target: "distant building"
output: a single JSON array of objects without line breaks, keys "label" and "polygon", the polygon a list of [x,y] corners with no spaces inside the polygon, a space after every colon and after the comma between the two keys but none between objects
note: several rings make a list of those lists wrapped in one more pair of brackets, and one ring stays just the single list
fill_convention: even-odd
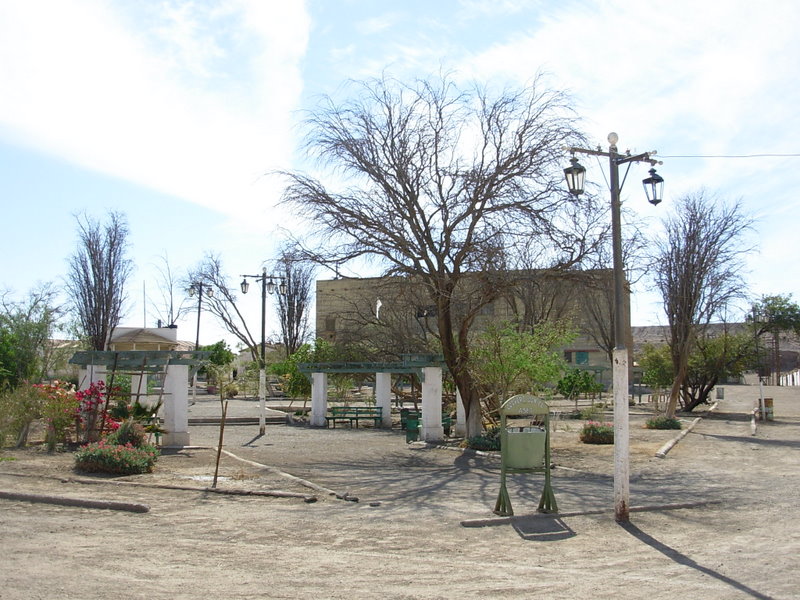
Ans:
[{"label": "distant building", "polygon": [[[476,313],[472,331],[479,331],[491,322],[513,321],[532,327],[541,322],[565,318],[571,319],[580,333],[570,345],[562,349],[568,364],[601,372],[604,383],[610,383],[610,362],[608,349],[613,348],[613,272],[608,270],[570,271],[515,271],[498,275],[498,282],[506,291],[491,302],[483,302],[487,277],[480,275],[464,277],[453,306],[463,314]],[[349,344],[367,341],[388,359],[426,350],[437,327],[437,312],[421,281],[405,277],[381,277],[377,278],[346,278],[316,281],[316,336],[327,341]],[[623,303],[625,314],[629,316],[629,293]],[[628,337],[628,346],[632,347],[632,338]]]}]

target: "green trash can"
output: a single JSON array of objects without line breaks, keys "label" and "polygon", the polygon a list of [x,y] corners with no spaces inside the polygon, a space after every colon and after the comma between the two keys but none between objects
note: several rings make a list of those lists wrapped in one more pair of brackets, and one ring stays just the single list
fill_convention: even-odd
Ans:
[{"label": "green trash can", "polygon": [[539,512],[550,513],[558,513],[557,503],[552,489],[550,469],[549,408],[545,401],[532,395],[520,394],[507,400],[500,408],[501,474],[500,490],[495,506],[494,512],[499,515],[510,516],[514,514],[507,488],[507,473],[544,473],[545,482],[538,508]]},{"label": "green trash can", "polygon": [[406,418],[406,424],[405,428],[406,434],[406,442],[408,443],[419,440],[419,422],[420,422],[418,414],[409,414]]},{"label": "green trash can", "polygon": [[539,427],[523,427],[506,431],[506,438],[507,447],[504,453],[504,459],[506,467],[512,469],[543,469],[545,460],[545,449],[546,433],[544,429]]}]

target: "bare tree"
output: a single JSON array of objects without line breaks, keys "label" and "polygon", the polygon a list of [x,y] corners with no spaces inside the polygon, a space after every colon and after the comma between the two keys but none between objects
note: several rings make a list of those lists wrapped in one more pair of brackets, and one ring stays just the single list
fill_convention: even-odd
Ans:
[{"label": "bare tree", "polygon": [[339,104],[329,98],[308,119],[307,148],[323,162],[349,177],[349,187],[340,193],[327,189],[321,182],[305,174],[289,173],[284,198],[319,227],[316,232],[323,241],[313,255],[320,262],[337,265],[359,257],[371,257],[385,267],[385,274],[418,278],[436,314],[436,330],[444,359],[463,399],[469,436],[481,431],[479,392],[468,367],[470,329],[481,309],[502,295],[509,257],[522,248],[536,248],[540,267],[563,268],[576,265],[598,245],[601,212],[591,198],[579,205],[570,200],[562,184],[563,146],[583,143],[574,128],[566,96],[544,88],[539,78],[524,89],[493,94],[483,88],[460,89],[446,76],[439,79],[405,84],[386,78],[360,83],[354,98]]},{"label": "bare tree", "polygon": [[78,248],[70,258],[66,286],[82,334],[88,339],[90,347],[95,350],[105,350],[113,330],[118,325],[123,314],[123,307],[126,300],[125,286],[133,270],[133,263],[126,257],[129,231],[125,215],[111,210],[104,225],[86,215],[76,216],[78,227]]},{"label": "bare tree", "polygon": [[285,287],[285,294],[276,294],[276,305],[280,320],[282,340],[287,357],[294,353],[301,345],[307,341],[310,333],[308,324],[308,320],[311,297],[311,287],[314,280],[314,267],[312,262],[303,259],[301,252],[297,249],[285,248],[277,262],[277,273],[283,280]]},{"label": "bare tree", "polygon": [[651,265],[655,283],[661,294],[669,325],[669,343],[674,372],[674,378],[667,410],[668,416],[673,416],[678,406],[679,396],[686,381],[689,357],[699,336],[713,318],[720,317],[733,300],[742,297],[745,285],[741,276],[743,255],[751,250],[743,241],[743,237],[753,222],[744,216],[739,203],[726,204],[700,191],[685,196],[676,203],[673,216],[665,220],[665,236],[655,241],[655,252]]},{"label": "bare tree", "polygon": [[187,288],[193,283],[200,283],[214,290],[213,296],[204,295],[203,302],[204,310],[214,315],[226,330],[242,342],[250,351],[253,361],[261,361],[259,352],[260,342],[256,341],[249,329],[245,320],[237,305],[236,287],[232,288],[228,284],[228,279],[223,270],[221,259],[216,255],[208,254],[198,266],[190,271],[186,283]]},{"label": "bare tree", "polygon": [[[580,324],[581,332],[591,338],[606,354],[609,360],[613,364],[613,351],[616,345],[615,334],[616,313],[615,309],[613,273],[608,268],[612,263],[611,249],[610,244],[604,244],[595,256],[595,269],[590,269],[579,274],[585,286],[585,290],[580,299],[583,320]],[[642,224],[631,211],[623,210],[622,217],[625,222],[623,228],[624,236],[622,243],[623,263],[625,267],[626,298],[629,298],[630,288],[643,278],[647,270],[647,256],[648,241],[642,231]],[[629,339],[625,342],[629,351],[629,364],[633,364],[633,342],[630,332],[630,301],[625,301],[626,324],[624,328]]]},{"label": "bare tree", "polygon": [[148,298],[150,304],[154,307],[154,311],[159,322],[167,325],[165,326],[172,326],[179,317],[188,310],[185,305],[185,299],[178,302],[176,291],[180,286],[178,279],[170,264],[168,254],[165,250],[164,253],[158,257],[159,261],[155,266],[158,273],[158,292],[160,297],[154,300]]}]

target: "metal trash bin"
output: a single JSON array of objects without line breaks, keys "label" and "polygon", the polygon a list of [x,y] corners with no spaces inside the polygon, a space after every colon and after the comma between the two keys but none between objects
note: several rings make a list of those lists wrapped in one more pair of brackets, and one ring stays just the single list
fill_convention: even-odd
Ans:
[{"label": "metal trash bin", "polygon": [[494,512],[499,515],[510,516],[514,514],[507,488],[507,473],[543,473],[545,477],[544,487],[538,508],[539,512],[552,513],[558,512],[556,500],[552,489],[550,476],[549,407],[545,401],[532,395],[522,394],[509,399],[500,407],[501,475],[500,490],[495,506]]},{"label": "metal trash bin", "polygon": [[765,421],[774,421],[774,409],[773,398],[764,398],[764,415],[763,417]]},{"label": "metal trash bin", "polygon": [[406,440],[407,443],[419,440],[419,430],[420,420],[418,414],[414,413],[415,414],[409,414],[406,418],[405,424]]},{"label": "metal trash bin", "polygon": [[506,439],[507,447],[505,453],[505,462],[507,467],[514,469],[540,469],[544,467],[546,433],[544,429],[539,427],[524,427],[506,431]]}]

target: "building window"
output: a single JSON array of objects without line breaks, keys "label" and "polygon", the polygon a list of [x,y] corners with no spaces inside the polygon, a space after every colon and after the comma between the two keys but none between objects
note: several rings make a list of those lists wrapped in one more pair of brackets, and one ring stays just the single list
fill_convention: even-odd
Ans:
[{"label": "building window", "polygon": [[589,353],[586,351],[579,351],[575,353],[575,363],[581,365],[587,365],[589,362]]},{"label": "building window", "polygon": [[336,320],[335,316],[329,316],[325,318],[325,330],[329,332],[331,332],[335,331],[336,327]]},{"label": "building window", "polygon": [[572,351],[564,351],[564,359],[566,363],[571,364],[573,359],[572,355]]}]

